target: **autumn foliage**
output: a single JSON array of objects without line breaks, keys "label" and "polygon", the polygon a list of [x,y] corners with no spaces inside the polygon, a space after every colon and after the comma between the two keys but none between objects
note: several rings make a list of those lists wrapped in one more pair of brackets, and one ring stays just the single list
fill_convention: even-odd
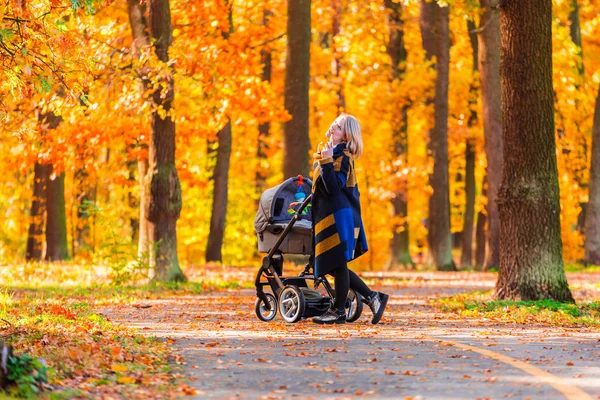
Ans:
[{"label": "autumn foliage", "polygon": [[[202,263],[209,230],[213,183],[211,179],[215,161],[208,148],[219,130],[231,119],[233,138],[228,190],[229,194],[223,252],[224,264],[245,265],[257,260],[253,222],[259,193],[254,182],[257,170],[265,174],[267,187],[282,182],[282,124],[290,118],[283,106],[285,54],[286,1],[233,2],[221,1],[170,1],[173,39],[169,63],[162,63],[148,47],[134,54],[126,1],[7,0],[0,5],[0,153],[0,213],[4,223],[0,235],[0,263],[24,259],[28,231],[35,163],[53,165],[51,180],[65,172],[65,194],[70,255],[94,263],[110,260],[118,249],[131,255],[132,260],[137,251],[136,221],[139,217],[139,183],[136,164],[148,158],[151,104],[145,100],[164,75],[173,70],[175,97],[171,118],[176,122],[176,163],[182,190],[182,209],[177,228],[179,258],[183,265]],[[404,0],[403,27],[407,56],[404,79],[392,79],[390,57],[386,50],[389,36],[384,1],[341,1],[339,33],[332,39],[330,33],[335,11],[330,1],[312,1],[312,27],[310,101],[310,137],[313,150],[338,112],[338,92],[344,92],[345,110],[361,120],[366,149],[356,168],[362,195],[363,216],[371,251],[355,262],[368,269],[380,269],[388,257],[388,243],[398,222],[390,219],[390,196],[401,187],[407,192],[411,255],[425,252],[428,182],[433,166],[427,151],[427,130],[433,117],[432,105],[426,101],[432,92],[435,73],[425,55],[418,23],[419,3]],[[578,0],[583,57],[570,35],[571,1],[553,0],[553,76],[557,148],[561,202],[561,224],[565,260],[573,262],[583,258],[582,207],[587,201],[593,112],[600,79],[600,18],[593,0]],[[470,89],[478,75],[472,71],[472,51],[466,20],[479,24],[479,6],[472,2],[455,0],[448,2],[450,9],[449,169],[452,233],[462,232],[465,209],[465,148],[468,138],[476,144],[476,212],[485,211],[486,198],[481,194],[486,163],[481,117],[473,124],[468,122],[472,111],[482,114],[480,94],[471,102]],[[408,155],[405,161],[395,159],[390,148],[393,119],[403,105],[408,105]],[[79,191],[81,171],[85,171],[85,183],[94,188],[95,198],[82,219]],[[270,135],[259,139],[265,142],[266,158],[257,158],[258,125],[270,122]],[[272,81],[262,80],[261,51],[272,54]],[[56,129],[43,129],[39,115],[50,112],[63,117]],[[90,246],[81,246],[74,240],[81,225],[90,226]],[[150,80],[145,90],[139,81],[142,73]],[[339,73],[331,72],[333,59],[339,60]]]}]

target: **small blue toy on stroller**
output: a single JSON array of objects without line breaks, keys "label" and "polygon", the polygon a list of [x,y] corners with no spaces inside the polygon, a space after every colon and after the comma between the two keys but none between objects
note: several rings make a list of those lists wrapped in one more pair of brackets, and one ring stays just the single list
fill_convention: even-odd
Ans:
[{"label": "small blue toy on stroller", "polygon": [[[258,238],[258,251],[267,254],[263,259],[255,280],[257,298],[255,304],[255,311],[258,318],[267,322],[274,319],[278,310],[285,322],[294,323],[304,318],[312,317],[324,314],[332,306],[335,292],[325,277],[315,277],[313,265],[314,260],[311,210],[310,206],[312,182],[299,175],[263,192],[259,201],[259,209],[254,223]],[[295,254],[310,255],[309,260],[304,269],[298,276],[283,277],[283,254]],[[346,305],[347,321],[352,322],[360,317],[363,307],[363,300],[358,293],[350,288]],[[321,284],[328,295],[308,288],[307,281],[312,281],[315,289]],[[271,293],[265,292],[264,288],[270,288]]]}]

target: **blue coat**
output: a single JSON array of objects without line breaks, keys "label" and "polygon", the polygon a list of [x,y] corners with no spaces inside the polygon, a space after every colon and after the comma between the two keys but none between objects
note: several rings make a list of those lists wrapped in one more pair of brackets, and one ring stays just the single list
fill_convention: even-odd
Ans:
[{"label": "blue coat", "polygon": [[366,238],[361,216],[360,203],[360,197],[354,169],[354,162],[344,143],[340,143],[334,149],[333,157],[323,159],[319,152],[314,155],[313,192],[312,207],[313,227],[315,246],[315,276],[322,276],[330,272],[344,262],[350,261],[365,253],[368,249]]}]

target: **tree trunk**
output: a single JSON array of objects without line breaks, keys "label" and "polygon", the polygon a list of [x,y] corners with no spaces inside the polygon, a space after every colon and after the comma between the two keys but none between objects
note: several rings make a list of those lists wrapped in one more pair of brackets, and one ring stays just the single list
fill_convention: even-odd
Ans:
[{"label": "tree trunk", "polygon": [[[476,156],[474,140],[470,131],[466,141],[466,151],[465,156],[466,160],[465,173],[465,208],[461,260],[461,268],[472,269],[473,249],[474,212],[476,187],[475,182],[475,172]],[[468,123],[470,130],[477,124],[478,116],[476,111],[478,79],[478,56],[479,46],[477,36],[475,32],[476,27],[474,21],[470,19],[466,21],[473,54],[473,61],[472,65],[473,76],[469,91],[469,107],[470,113]]]},{"label": "tree trunk", "polygon": [[423,42],[427,57],[431,59],[435,56],[436,79],[435,84],[434,115],[434,126],[429,131],[428,149],[434,161],[433,172],[430,176],[430,182],[433,192],[429,200],[428,233],[428,242],[430,257],[440,271],[456,269],[452,256],[452,241],[450,227],[449,177],[448,166],[448,98],[450,45],[449,30],[449,12],[448,7],[441,7],[433,1],[420,0],[420,25]]},{"label": "tree trunk", "polygon": [[[232,150],[232,132],[231,121],[229,118],[227,123],[217,134],[217,149],[209,147],[209,154],[216,152],[216,163],[213,172],[212,180],[213,182],[213,199],[210,228],[206,250],[206,261],[222,262],[222,248],[225,229],[228,195],[228,180],[231,150]],[[230,35],[233,31],[232,12],[231,3],[225,1],[228,7],[229,27],[229,31],[223,31],[222,34],[225,39],[229,39]]]},{"label": "tree trunk", "polygon": [[583,77],[584,73],[583,53],[582,48],[581,30],[579,14],[578,0],[571,0],[571,4],[572,8],[569,15],[570,29],[570,36],[573,42],[577,46],[578,54],[578,69],[579,75]]},{"label": "tree trunk", "polygon": [[589,201],[587,206],[585,222],[585,240],[584,244],[585,254],[585,262],[591,264],[600,265],[600,87],[599,87],[595,105],[594,121],[592,131],[591,168],[589,182]]},{"label": "tree trunk", "polygon": [[148,176],[149,163],[147,159],[138,159],[137,163],[138,171],[138,182],[140,186],[139,209],[139,222],[138,245],[138,259],[150,265],[153,264],[154,254],[152,246],[152,239],[149,234],[148,221],[147,217],[150,203],[150,199],[147,180]]},{"label": "tree trunk", "polygon": [[[161,281],[187,281],[179,265],[177,250],[176,225],[182,207],[181,188],[175,164],[175,124],[170,115],[174,94],[174,84],[172,75],[168,74],[161,78],[161,82],[152,94],[152,110],[151,123],[152,131],[149,150],[149,165],[148,176],[150,195],[147,218],[149,235],[156,250],[154,262],[156,271],[155,279]],[[153,46],[158,59],[164,63],[169,61],[168,51],[172,40],[172,30],[169,0],[149,0],[149,18],[148,25],[150,36],[154,41]]]},{"label": "tree trunk", "polygon": [[466,178],[465,189],[466,203],[464,219],[462,248],[460,268],[472,269],[473,247],[474,214],[475,198],[475,162],[476,158],[475,147],[471,140],[467,140],[465,158],[466,156],[466,168],[465,172]]},{"label": "tree trunk", "polygon": [[476,238],[475,265],[475,269],[479,270],[483,269],[484,261],[485,263],[486,247],[486,228],[487,218],[484,212],[480,211],[478,214],[475,234]]},{"label": "tree trunk", "polygon": [[[402,221],[392,225],[392,237],[389,248],[390,253],[385,269],[390,269],[398,265],[414,268],[414,264],[409,251],[409,233],[407,217],[408,211],[408,198],[406,177],[402,176],[394,182],[394,193],[391,203],[391,221]],[[385,0],[385,6],[389,11],[388,18],[389,40],[387,47],[387,52],[391,60],[391,81],[403,81],[405,73],[405,65],[407,58],[407,53],[404,40],[404,27],[402,17],[402,3],[397,3],[390,0]],[[391,121],[393,133],[392,156],[394,161],[392,165],[392,177],[401,176],[400,170],[407,164],[408,152],[408,106],[409,99],[403,99],[402,104],[398,104],[400,113],[392,113]]]},{"label": "tree trunk", "polygon": [[92,234],[91,223],[94,217],[93,210],[96,200],[96,191],[95,184],[90,183],[90,176],[84,166],[76,170],[74,175],[75,187],[75,194],[78,205],[76,215],[76,226],[73,252],[73,256],[81,251],[85,253],[91,253],[94,249],[92,238]]},{"label": "tree trunk", "polygon": [[[149,265],[153,265],[154,261],[153,247],[152,243],[153,239],[150,237],[147,218],[150,200],[150,194],[148,189],[149,183],[147,181],[148,175],[149,163],[146,158],[140,158],[137,160],[138,170],[138,178],[140,187],[139,212],[138,252],[137,256],[139,260],[144,262]],[[146,3],[141,3],[137,0],[128,0],[128,14],[133,38],[132,49],[132,53],[135,58],[141,57],[141,49],[148,47],[150,44],[150,40],[148,36],[148,24],[146,18]],[[141,93],[145,93],[150,87],[150,81],[148,77],[149,70],[145,66],[137,73],[140,77],[140,89]],[[142,140],[138,140],[140,146],[144,148],[149,148]]]},{"label": "tree trunk", "polygon": [[64,172],[54,179],[49,179],[47,183],[47,215],[46,238],[46,260],[51,261],[55,261],[64,260],[69,258],[69,254],[67,236],[66,209],[65,203],[64,186],[65,175]]},{"label": "tree trunk", "polygon": [[337,88],[336,93],[336,104],[338,113],[345,111],[346,107],[345,98],[343,92],[343,78],[341,78],[340,73],[342,65],[341,58],[342,58],[343,50],[338,50],[338,46],[336,43],[335,38],[339,35],[340,31],[342,12],[342,0],[331,0],[332,8],[333,10],[331,44],[333,57],[332,64],[332,73],[335,84]]},{"label": "tree trunk", "polygon": [[213,199],[210,227],[206,250],[206,262],[212,261],[222,262],[222,248],[224,235],[228,197],[228,176],[230,160],[230,156],[232,148],[232,134],[231,123],[229,120],[226,125],[217,134],[218,144],[215,167],[212,180],[214,182]]},{"label": "tree trunk", "polygon": [[[260,194],[266,189],[266,179],[268,175],[267,156],[268,145],[267,144],[267,140],[270,134],[270,125],[269,121],[264,123],[260,124],[258,128],[259,132],[257,148],[257,167],[255,177],[255,182],[257,193]],[[263,82],[271,82],[272,74],[272,52],[270,48],[263,48],[261,52],[262,76],[261,77]],[[263,23],[265,26],[269,23],[269,19],[273,14],[270,10],[265,8],[263,12]],[[257,199],[257,208],[259,199]]]},{"label": "tree trunk", "polygon": [[45,217],[46,212],[47,188],[47,183],[49,175],[51,169],[51,165],[43,165],[36,163],[34,169],[34,178],[32,202],[30,214],[31,220],[29,228],[28,238],[26,250],[26,261],[41,261],[43,257]]},{"label": "tree trunk", "polygon": [[[140,210],[140,203],[138,198],[132,194],[131,188],[135,186],[139,182],[136,180],[137,160],[127,160],[128,178],[128,186],[129,188],[127,197],[128,205],[131,210]],[[138,213],[138,217],[131,215],[129,219],[129,223],[131,230],[131,237],[132,243],[139,243],[139,231],[140,227],[139,212]],[[130,151],[133,147],[131,145]]]},{"label": "tree trunk", "polygon": [[[477,220],[476,231],[476,241],[475,264],[476,269],[479,270],[483,269],[485,261],[487,242],[486,231],[487,219],[486,210],[481,210],[478,214]],[[483,177],[482,188],[482,196],[487,197],[487,174]]]},{"label": "tree trunk", "polygon": [[504,159],[498,201],[500,216],[500,265],[495,295],[500,299],[529,300],[550,299],[573,302],[564,271],[560,223],[560,209],[558,176],[555,149],[552,73],[552,0],[533,0],[528,2],[507,1],[503,3],[501,15],[501,66],[502,108],[504,119],[504,133],[503,137]]},{"label": "tree trunk", "polygon": [[309,95],[310,61],[311,23],[311,0],[288,0],[287,39],[286,67],[284,89],[284,106],[291,116],[291,120],[284,123],[284,150],[283,171],[284,179],[301,174],[308,177],[310,144],[309,135]]},{"label": "tree trunk", "polygon": [[[581,191],[579,196],[583,196],[590,183],[585,181],[585,174],[587,166],[588,149],[586,139],[577,122],[573,122],[576,129],[576,133],[574,158],[587,160],[583,163],[579,162],[572,163],[567,160],[568,164],[573,166],[573,176]],[[578,79],[575,83],[575,89],[578,91],[585,78],[584,73],[584,65],[579,12],[578,0],[571,0],[571,11],[569,15],[570,38],[577,47],[577,59]],[[580,199],[579,204],[581,208],[577,224],[577,229],[581,234],[585,235],[585,230],[584,228],[587,204],[585,199]],[[579,101],[576,97],[576,108],[579,109]]]},{"label": "tree trunk", "polygon": [[482,11],[479,32],[479,64],[483,112],[483,120],[485,144],[485,149],[487,161],[486,177],[487,181],[487,249],[484,269],[488,270],[493,267],[498,267],[500,254],[500,227],[497,198],[500,183],[503,155],[502,132],[502,113],[500,75],[500,17],[498,9],[499,0],[480,0]]}]

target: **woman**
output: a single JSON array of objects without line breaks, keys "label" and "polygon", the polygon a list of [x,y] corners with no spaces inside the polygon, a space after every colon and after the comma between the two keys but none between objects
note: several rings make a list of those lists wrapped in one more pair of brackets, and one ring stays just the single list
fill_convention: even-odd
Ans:
[{"label": "woman", "polygon": [[359,193],[354,168],[354,160],[360,157],[363,147],[360,124],[356,118],[342,113],[331,125],[326,134],[328,141],[321,150],[322,142],[314,155],[315,165],[313,180],[313,194],[312,207],[315,241],[315,275],[320,276],[330,274],[334,276],[336,297],[332,308],[323,315],[313,318],[313,322],[321,324],[340,324],[346,322],[345,305],[349,287],[363,296],[373,313],[372,324],[378,323],[383,315],[389,295],[373,291],[352,271],[348,269],[347,263],[365,253],[368,249],[360,211]]}]

